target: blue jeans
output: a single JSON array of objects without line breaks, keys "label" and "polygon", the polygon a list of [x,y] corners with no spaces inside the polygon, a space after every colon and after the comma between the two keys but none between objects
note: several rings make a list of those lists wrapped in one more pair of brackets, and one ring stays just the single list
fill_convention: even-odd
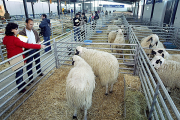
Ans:
[{"label": "blue jeans", "polygon": [[77,37],[76,39],[77,36],[79,41],[80,41],[80,28],[78,27],[73,27],[74,31],[74,40],[77,41]]},{"label": "blue jeans", "polygon": [[[51,44],[50,43],[49,39],[50,41],[50,36],[46,37],[43,37],[45,43],[46,41],[47,43],[43,44],[47,46]],[[48,46],[45,50],[45,52],[49,52],[47,51],[51,50],[51,45],[49,48]],[[48,40],[49,42],[47,42]]]},{"label": "blue jeans", "polygon": [[[29,63],[31,63],[26,67],[27,71],[32,68],[32,64],[34,64],[29,62],[32,62],[34,57],[34,59],[35,59],[39,57],[40,55],[40,53],[38,53],[34,55],[27,59],[27,63],[26,61],[27,65]],[[29,52],[29,56],[38,51],[38,49],[34,49]],[[40,64],[36,66],[36,70],[38,70],[37,73],[40,73],[41,71],[40,66],[41,68]],[[35,63],[36,64],[38,64],[40,62],[40,58],[36,60]],[[31,69],[28,73],[28,77],[29,76],[33,73]],[[33,79],[33,77],[32,75],[29,79],[29,80]]]},{"label": "blue jeans", "polygon": [[[23,70],[24,69],[21,68],[17,69],[17,70],[15,78],[18,78],[20,76],[22,77],[20,77],[20,78],[16,80],[16,84],[18,85],[18,84],[22,84],[18,86],[18,90],[24,86],[25,84],[25,82],[23,82],[23,76],[20,75],[22,75],[23,74]],[[21,82],[22,82],[23,83],[21,83]]]}]

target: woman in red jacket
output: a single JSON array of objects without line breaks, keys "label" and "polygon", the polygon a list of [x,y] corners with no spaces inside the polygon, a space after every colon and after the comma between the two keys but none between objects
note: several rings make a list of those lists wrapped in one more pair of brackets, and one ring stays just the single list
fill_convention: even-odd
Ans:
[{"label": "woman in red jacket", "polygon": [[[7,53],[7,57],[10,58],[14,56],[23,52],[23,49],[22,48],[32,49],[36,49],[45,48],[45,45],[35,44],[30,44],[23,42],[17,37],[16,36],[18,33],[18,25],[14,23],[8,23],[6,27],[5,35],[6,33],[6,35],[3,40],[3,44],[6,45]],[[19,79],[16,80],[16,83],[17,85],[20,84],[17,88],[18,88],[18,90],[22,88],[25,84],[25,82],[23,82],[23,76],[20,75],[24,74],[23,73],[23,69],[21,68],[20,68],[16,70],[16,77],[14,78],[18,78],[20,76],[22,76]],[[26,91],[26,89],[24,88],[19,92],[22,93]],[[23,57],[24,58],[25,58],[24,54]]]}]

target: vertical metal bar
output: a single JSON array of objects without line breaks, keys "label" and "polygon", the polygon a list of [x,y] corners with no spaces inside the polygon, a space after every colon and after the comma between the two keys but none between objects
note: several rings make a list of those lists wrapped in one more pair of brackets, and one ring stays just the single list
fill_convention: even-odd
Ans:
[{"label": "vertical metal bar", "polygon": [[74,3],[74,17],[76,13],[75,5],[75,1]]},{"label": "vertical metal bar", "polygon": [[62,15],[62,9],[61,4],[61,0],[60,1],[60,12]]},{"label": "vertical metal bar", "polygon": [[5,11],[7,11],[5,0],[3,0],[3,3]]},{"label": "vertical metal bar", "polygon": [[59,18],[60,20],[60,16],[59,5],[59,0],[57,0],[57,9]]},{"label": "vertical metal bar", "polygon": [[55,60],[56,68],[58,68],[58,62],[57,49],[57,44],[55,40],[55,38],[53,38],[54,46],[54,52]]},{"label": "vertical metal bar", "polygon": [[144,10],[145,4],[145,0],[144,0],[143,5],[142,13],[142,17],[141,18],[143,19]]},{"label": "vertical metal bar", "polygon": [[95,11],[95,0],[94,1],[94,13]]},{"label": "vertical metal bar", "polygon": [[84,0],[83,1],[83,14],[85,12],[84,9]]},{"label": "vertical metal bar", "polygon": [[62,34],[63,32],[63,19],[62,21]]},{"label": "vertical metal bar", "polygon": [[171,25],[175,24],[174,23],[175,17],[176,17],[176,13],[179,1],[180,0],[175,0],[174,7],[171,19],[170,24]]},{"label": "vertical metal bar", "polygon": [[72,31],[74,30],[71,30],[71,36],[72,42],[74,42],[73,37],[73,32]]},{"label": "vertical metal bar", "polygon": [[48,0],[49,12],[49,18],[51,16],[50,9],[50,1]]},{"label": "vertical metal bar", "polygon": [[137,69],[138,64],[137,66],[138,63],[137,62],[139,51],[139,45],[137,43],[136,51],[134,59],[135,64],[134,67],[134,71],[133,75],[138,75],[137,71],[138,73]]},{"label": "vertical metal bar", "polygon": [[85,36],[84,40],[87,40],[87,35],[86,37],[87,33],[86,35],[87,29],[87,25],[86,24],[84,25],[85,33],[84,32]]},{"label": "vertical metal bar", "polygon": [[26,0],[23,0],[24,8],[26,18],[28,18],[28,12],[27,7]]},{"label": "vertical metal bar", "polygon": [[32,10],[33,15],[33,19],[35,19],[34,10],[34,4],[35,3],[31,2]]},{"label": "vertical metal bar", "polygon": [[135,12],[136,6],[136,2],[134,2],[135,6],[134,5],[133,16],[135,16]]},{"label": "vertical metal bar", "polygon": [[52,24],[53,24],[52,22],[50,28],[51,26],[51,35],[53,39],[53,29]]},{"label": "vertical metal bar", "polygon": [[124,76],[124,117],[126,120],[126,100],[125,102],[126,94],[126,81]]},{"label": "vertical metal bar", "polygon": [[66,15],[68,11],[67,8],[67,2],[65,0],[66,4]]},{"label": "vertical metal bar", "polygon": [[138,19],[139,7],[139,3],[138,1],[138,5],[137,8],[138,6],[137,11],[137,17]]},{"label": "vertical metal bar", "polygon": [[152,0],[153,4],[152,2],[152,9],[151,13],[150,22],[152,21],[153,13],[154,12],[155,0]]},{"label": "vertical metal bar", "polygon": [[90,14],[92,12],[91,9],[91,0],[90,1]]},{"label": "vertical metal bar", "polygon": [[[71,30],[71,41],[74,42],[74,35],[73,37],[74,33],[73,35],[73,30]],[[71,44],[71,47],[75,46],[73,45],[75,44]],[[72,49],[73,49],[73,48],[72,47]]]},{"label": "vertical metal bar", "polygon": [[1,44],[0,47],[0,52],[2,60],[3,62],[4,60],[4,58],[3,53],[1,48]]},{"label": "vertical metal bar", "polygon": [[149,120],[153,119],[152,118],[152,113],[153,115],[155,105],[157,100],[157,96],[159,92],[158,93],[159,89],[159,87],[160,85],[158,81],[155,92],[152,103],[151,108],[148,119]]}]

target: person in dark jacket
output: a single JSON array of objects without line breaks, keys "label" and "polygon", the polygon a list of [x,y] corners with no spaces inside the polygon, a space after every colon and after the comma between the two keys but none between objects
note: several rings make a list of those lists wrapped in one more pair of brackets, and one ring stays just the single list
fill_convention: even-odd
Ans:
[{"label": "person in dark jacket", "polygon": [[94,31],[97,23],[98,18],[99,20],[99,16],[96,10],[95,12],[94,21],[93,25],[93,29]]},{"label": "person in dark jacket", "polygon": [[80,30],[79,25],[80,27],[80,21],[79,14],[77,12],[74,19],[73,17],[73,21],[74,25],[73,27],[74,31],[74,39],[76,42],[77,38],[76,38],[78,35],[78,39],[80,42]]},{"label": "person in dark jacket", "polygon": [[95,13],[94,19],[96,22],[99,18],[99,16],[96,10]]},{"label": "person in dark jacket", "polygon": [[48,45],[50,45],[50,40],[49,42],[51,34],[50,27],[50,20],[48,19],[47,18],[46,14],[42,14],[42,21],[39,26],[41,29],[45,29],[43,31],[43,36],[44,42],[48,42],[44,44],[47,46],[49,46],[49,47],[45,49],[45,52],[49,52],[47,51],[51,50],[51,46]]},{"label": "person in dark jacket", "polygon": [[82,39],[85,39],[85,28],[86,30],[85,25],[87,22],[87,16],[86,18],[85,13],[82,13],[81,22],[81,33]]},{"label": "person in dark jacket", "polygon": [[108,11],[106,9],[105,15],[108,15]]}]

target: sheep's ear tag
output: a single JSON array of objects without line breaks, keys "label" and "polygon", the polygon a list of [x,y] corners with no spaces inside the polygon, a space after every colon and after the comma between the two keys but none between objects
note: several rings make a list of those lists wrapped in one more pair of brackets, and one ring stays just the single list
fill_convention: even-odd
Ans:
[{"label": "sheep's ear tag", "polygon": [[163,62],[159,60],[161,59],[158,60],[156,62],[157,65],[159,62]]},{"label": "sheep's ear tag", "polygon": [[163,59],[164,58],[164,54],[162,54]]}]

